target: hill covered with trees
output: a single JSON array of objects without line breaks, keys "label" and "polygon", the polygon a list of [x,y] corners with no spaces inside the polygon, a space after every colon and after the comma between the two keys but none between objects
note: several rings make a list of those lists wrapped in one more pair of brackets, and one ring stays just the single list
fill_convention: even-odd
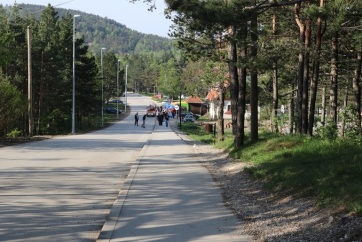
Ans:
[{"label": "hill covered with trees", "polygon": [[[88,46],[90,51],[95,53],[100,51],[100,48],[106,46],[108,51],[121,55],[131,53],[145,53],[163,51],[170,51],[171,47],[171,39],[149,34],[144,34],[128,28],[123,24],[117,22],[111,19],[101,17],[97,15],[86,13],[80,11],[54,7],[54,8],[60,19],[67,14],[73,15],[77,14],[81,15],[82,21],[77,21],[76,30],[80,36],[84,36],[84,41]],[[31,16],[37,19],[40,19],[42,11],[46,8],[46,6],[27,4],[18,4],[16,6],[20,17],[27,17]],[[11,20],[14,18],[12,10],[14,6],[5,6],[7,18]]]}]

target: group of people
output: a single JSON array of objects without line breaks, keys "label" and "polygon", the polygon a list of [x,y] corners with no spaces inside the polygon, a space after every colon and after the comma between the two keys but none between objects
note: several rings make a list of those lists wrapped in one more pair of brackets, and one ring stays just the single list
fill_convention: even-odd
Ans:
[{"label": "group of people", "polygon": [[167,128],[168,127],[169,121],[169,116],[167,111],[163,110],[164,111],[158,112],[156,114],[157,119],[160,127],[161,126],[163,125],[163,121],[165,120],[165,124]]},{"label": "group of people", "polygon": [[[164,121],[165,121],[165,126],[168,127],[169,123],[169,116],[167,111],[164,110],[160,112],[157,111],[156,116],[157,120],[159,124],[159,126],[162,126]],[[137,126],[139,125],[139,116],[138,112],[137,112],[134,117],[135,121],[134,125]],[[148,114],[144,114],[142,118],[142,122],[143,120],[141,127],[144,128],[145,128],[145,122],[147,115]]]},{"label": "group of people", "polygon": [[[145,128],[145,119],[146,121],[147,114],[144,114],[142,118],[142,122],[143,120],[141,127],[144,128]],[[135,114],[135,124],[133,125],[138,126],[139,117],[138,112]]]}]

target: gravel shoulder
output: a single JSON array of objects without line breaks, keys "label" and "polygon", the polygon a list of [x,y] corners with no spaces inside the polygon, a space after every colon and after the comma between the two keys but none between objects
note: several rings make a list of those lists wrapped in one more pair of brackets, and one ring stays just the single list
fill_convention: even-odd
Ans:
[{"label": "gravel shoulder", "polygon": [[362,241],[362,218],[344,213],[337,208],[326,208],[322,209],[318,208],[312,198],[308,199],[297,198],[290,196],[279,194],[274,194],[263,188],[263,184],[252,177],[243,169],[248,165],[242,162],[233,160],[220,150],[203,143],[193,141],[183,134],[175,130],[181,138],[193,148],[195,155],[200,163],[205,166],[222,190],[226,205],[237,215],[240,220],[241,224],[239,233],[244,234],[253,235],[255,241],[296,241],[300,242],[315,241],[338,241],[349,242],[353,241],[358,242]]}]

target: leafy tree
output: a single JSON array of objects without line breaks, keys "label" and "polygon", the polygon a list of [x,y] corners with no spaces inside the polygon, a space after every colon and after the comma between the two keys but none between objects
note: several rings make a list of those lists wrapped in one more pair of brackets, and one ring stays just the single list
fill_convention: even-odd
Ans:
[{"label": "leafy tree", "polygon": [[176,97],[180,96],[180,91],[182,94],[186,94],[185,91],[185,83],[183,83],[182,72],[182,66],[174,59],[170,59],[168,62],[163,64],[160,70],[160,73],[159,78],[157,81],[157,87],[158,91],[169,96]]},{"label": "leafy tree", "polygon": [[22,98],[21,94],[14,85],[12,85],[0,72],[0,114],[1,112],[0,119],[0,136],[3,136],[12,130],[17,128],[21,119],[22,114],[25,112],[26,108],[25,103]]}]

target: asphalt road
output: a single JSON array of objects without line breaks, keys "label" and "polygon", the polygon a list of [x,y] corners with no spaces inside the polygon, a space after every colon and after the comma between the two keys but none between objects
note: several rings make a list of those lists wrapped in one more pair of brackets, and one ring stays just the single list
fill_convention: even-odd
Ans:
[{"label": "asphalt road", "polygon": [[[146,129],[135,126],[132,114],[129,117],[105,129],[88,134],[63,136],[41,141],[0,148],[0,241],[95,241],[98,237],[101,229],[120,190],[131,167],[151,134],[154,123],[154,118],[146,118]],[[145,111],[145,107],[150,104],[150,99],[129,93],[127,103],[132,106],[132,113],[137,111],[142,115]]]}]

